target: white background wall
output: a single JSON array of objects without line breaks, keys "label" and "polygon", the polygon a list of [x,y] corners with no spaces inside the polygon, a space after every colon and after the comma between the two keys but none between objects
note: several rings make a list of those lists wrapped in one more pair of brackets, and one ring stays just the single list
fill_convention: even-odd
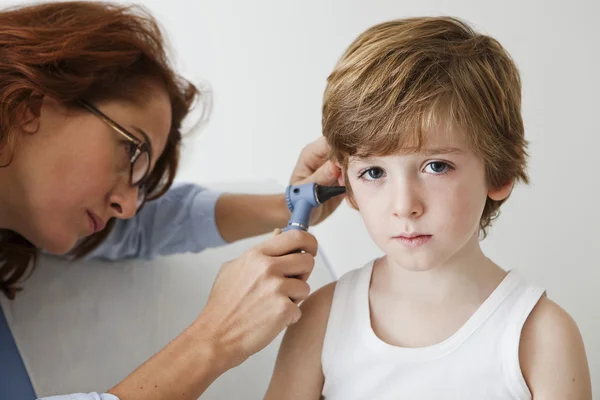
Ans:
[{"label": "white background wall", "polygon": [[[327,76],[346,47],[363,30],[383,20],[418,15],[454,15],[467,20],[480,30],[497,38],[513,56],[521,70],[523,82],[523,109],[527,137],[531,142],[530,173],[533,185],[515,191],[488,239],[482,243],[489,256],[507,269],[516,268],[546,287],[549,295],[571,313],[580,327],[586,344],[596,394],[600,396],[600,298],[598,287],[600,279],[600,179],[598,157],[600,134],[597,115],[600,109],[600,24],[600,2],[596,0],[551,1],[399,0],[306,0],[301,2],[221,0],[188,2],[181,0],[143,0],[166,28],[176,54],[177,65],[188,78],[209,80],[214,94],[213,114],[207,129],[187,142],[181,179],[207,183],[238,180],[274,179],[286,185],[300,148],[320,135],[320,106]],[[380,252],[371,242],[356,213],[344,206],[330,220],[313,230],[338,275],[357,267]]]}]

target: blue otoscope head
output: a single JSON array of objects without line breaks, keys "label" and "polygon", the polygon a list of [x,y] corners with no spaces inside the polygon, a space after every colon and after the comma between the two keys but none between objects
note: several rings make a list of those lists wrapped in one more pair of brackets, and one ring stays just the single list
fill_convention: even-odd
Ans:
[{"label": "blue otoscope head", "polygon": [[291,229],[308,230],[311,215],[313,208],[317,207],[333,197],[343,194],[347,191],[344,186],[324,186],[313,183],[298,185],[291,185],[286,188],[286,199],[287,205],[292,213],[287,226],[282,231],[286,231]]}]

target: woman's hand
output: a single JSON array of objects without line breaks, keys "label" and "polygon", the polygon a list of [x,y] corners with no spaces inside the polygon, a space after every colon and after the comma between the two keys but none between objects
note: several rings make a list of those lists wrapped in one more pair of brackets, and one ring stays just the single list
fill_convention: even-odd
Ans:
[{"label": "woman's hand", "polygon": [[[320,138],[309,144],[302,150],[295,168],[290,179],[290,185],[297,185],[305,183],[315,182],[321,185],[336,185],[341,174],[341,172],[334,162],[328,160],[329,152],[329,147],[324,137]],[[344,196],[338,196],[331,199],[319,207],[314,208],[311,217],[310,225],[315,225],[321,222],[329,216],[342,203]]]},{"label": "woman's hand", "polygon": [[[288,326],[297,322],[301,315],[298,303],[308,297],[310,289],[306,282],[314,266],[314,257],[317,252],[317,241],[311,234],[296,229],[281,234],[277,234],[249,250],[241,256],[223,265],[217,277],[205,308],[199,317],[198,324],[204,330],[208,329],[216,341],[220,352],[229,363],[225,368],[235,367],[266,346],[281,332]],[[303,249],[305,253],[295,252]]]},{"label": "woman's hand", "polygon": [[[304,231],[292,230],[272,237],[255,246],[239,257],[223,265],[213,286],[206,306],[196,320],[181,334],[175,338],[164,348],[108,392],[124,400],[188,400],[197,399],[221,374],[245,361],[248,357],[264,348],[284,329],[299,320],[301,313],[297,303],[308,297],[310,289],[306,282],[314,266],[314,257],[317,252],[317,241],[312,235]],[[305,253],[295,252],[303,249]]]}]

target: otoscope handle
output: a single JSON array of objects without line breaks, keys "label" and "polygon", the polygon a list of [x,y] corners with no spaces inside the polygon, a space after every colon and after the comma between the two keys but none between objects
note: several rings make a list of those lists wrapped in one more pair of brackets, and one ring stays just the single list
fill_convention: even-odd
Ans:
[{"label": "otoscope handle", "polygon": [[309,226],[310,218],[312,211],[314,207],[309,201],[302,199],[296,202],[287,226],[283,230],[284,232],[292,229],[301,230],[307,231]]}]

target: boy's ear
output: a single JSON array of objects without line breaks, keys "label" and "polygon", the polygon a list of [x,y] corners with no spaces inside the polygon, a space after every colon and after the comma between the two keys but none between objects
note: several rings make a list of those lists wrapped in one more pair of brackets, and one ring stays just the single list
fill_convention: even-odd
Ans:
[{"label": "boy's ear", "polygon": [[337,184],[340,186],[345,186],[345,179],[343,169],[340,163],[339,162],[335,162],[335,165],[338,170],[341,171],[341,172],[338,178]]},{"label": "boy's ear", "polygon": [[514,180],[509,180],[508,182],[498,188],[488,190],[488,197],[495,201],[502,201],[506,199],[510,195],[512,191],[514,186]]}]

